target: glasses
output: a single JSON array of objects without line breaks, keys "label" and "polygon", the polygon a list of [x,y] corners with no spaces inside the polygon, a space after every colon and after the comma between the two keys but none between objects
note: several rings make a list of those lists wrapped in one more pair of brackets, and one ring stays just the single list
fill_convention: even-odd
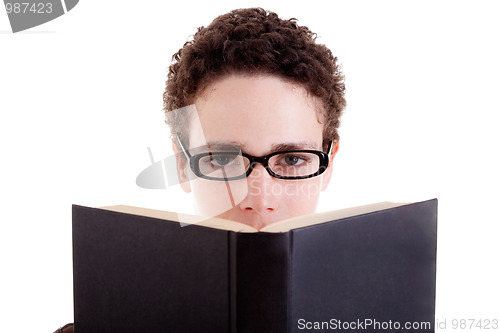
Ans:
[{"label": "glasses", "polygon": [[[274,152],[262,157],[257,157],[237,151],[203,152],[192,156],[186,149],[178,135],[177,137],[180,145],[189,162],[190,168],[196,176],[204,179],[224,181],[241,179],[249,176],[253,169],[258,163],[262,164],[269,174],[273,177],[281,179],[304,179],[314,177],[320,175],[327,169],[329,160],[328,154],[321,151],[311,150],[294,150]],[[328,147],[328,152],[331,150],[332,140]]]}]

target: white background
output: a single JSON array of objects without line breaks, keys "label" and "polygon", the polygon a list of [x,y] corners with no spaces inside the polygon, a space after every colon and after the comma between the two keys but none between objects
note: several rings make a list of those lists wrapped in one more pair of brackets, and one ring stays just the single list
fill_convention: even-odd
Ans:
[{"label": "white background", "polygon": [[234,8],[260,6],[275,11],[283,18],[297,17],[300,24],[308,25],[339,58],[346,76],[348,107],[342,122],[340,151],[334,163],[335,175],[321,202],[322,210],[388,200],[403,201],[439,198],[438,276],[436,314],[439,321],[447,320],[449,333],[452,319],[500,319],[499,226],[499,119],[500,63],[498,5],[496,1],[332,1],[328,2],[302,1],[228,1],[215,3],[211,1],[81,1],[73,10],[58,19],[22,33],[11,34],[6,12],[0,9],[0,195],[0,331],[52,332],[58,327],[73,320],[72,293],[71,203],[93,206],[123,204],[189,212],[191,199],[178,188],[163,190],[144,190],[135,185],[135,176],[150,163],[147,147],[151,147],[156,160],[169,155],[168,131],[163,122],[162,93],[171,56],[199,26],[209,24],[213,18]]}]

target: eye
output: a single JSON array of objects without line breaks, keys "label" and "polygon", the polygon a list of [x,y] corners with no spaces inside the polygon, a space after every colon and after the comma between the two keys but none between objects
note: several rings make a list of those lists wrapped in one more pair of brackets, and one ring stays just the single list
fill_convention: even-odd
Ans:
[{"label": "eye", "polygon": [[223,167],[239,165],[239,162],[237,158],[235,158],[239,155],[226,154],[220,155],[213,154],[205,157],[201,161],[203,164],[212,166],[213,167]]},{"label": "eye", "polygon": [[226,155],[222,155],[224,156],[213,156],[211,159],[211,163],[216,166],[224,166],[230,163],[234,160],[234,157]]},{"label": "eye", "polygon": [[279,159],[278,164],[284,164],[288,166],[297,166],[301,165],[305,163],[309,160],[307,157],[299,155],[293,154],[288,154],[283,156]]}]

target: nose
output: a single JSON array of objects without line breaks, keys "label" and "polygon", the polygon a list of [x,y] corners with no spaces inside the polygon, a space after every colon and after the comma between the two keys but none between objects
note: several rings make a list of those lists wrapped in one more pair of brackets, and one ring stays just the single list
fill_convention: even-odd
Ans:
[{"label": "nose", "polygon": [[256,163],[247,179],[248,187],[248,193],[244,200],[239,205],[242,210],[249,212],[253,212],[261,214],[276,211],[278,204],[278,196],[279,194],[274,187],[278,186],[275,179],[270,175],[262,164]]}]

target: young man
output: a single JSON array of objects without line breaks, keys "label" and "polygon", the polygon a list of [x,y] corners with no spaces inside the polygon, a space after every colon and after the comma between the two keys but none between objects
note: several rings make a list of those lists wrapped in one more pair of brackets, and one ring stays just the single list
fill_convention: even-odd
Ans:
[{"label": "young man", "polygon": [[[299,26],[294,19],[282,20],[274,13],[257,8],[235,10],[218,17],[207,28],[200,28],[191,41],[175,54],[169,72],[164,95],[164,107],[167,122],[171,128],[174,149],[176,153],[179,179],[184,190],[193,193],[200,214],[225,218],[248,224],[258,229],[279,220],[314,212],[320,192],[327,187],[332,173],[331,163],[338,149],[338,133],[339,119],[345,106],[343,77],[336,59],[325,45],[315,44],[315,36],[307,27]],[[68,324],[54,332],[73,333],[73,324]]]},{"label": "young man", "polygon": [[345,106],[343,77],[335,58],[328,48],[315,42],[315,35],[306,27],[297,25],[296,19],[282,20],[274,13],[257,8],[235,10],[218,17],[206,28],[202,27],[173,57],[164,94],[164,108],[171,131],[181,185],[186,192],[193,192],[199,214],[220,217],[251,225],[257,229],[280,220],[314,212],[320,191],[327,187],[332,173],[331,162],[338,149],[338,133],[339,119]]}]

